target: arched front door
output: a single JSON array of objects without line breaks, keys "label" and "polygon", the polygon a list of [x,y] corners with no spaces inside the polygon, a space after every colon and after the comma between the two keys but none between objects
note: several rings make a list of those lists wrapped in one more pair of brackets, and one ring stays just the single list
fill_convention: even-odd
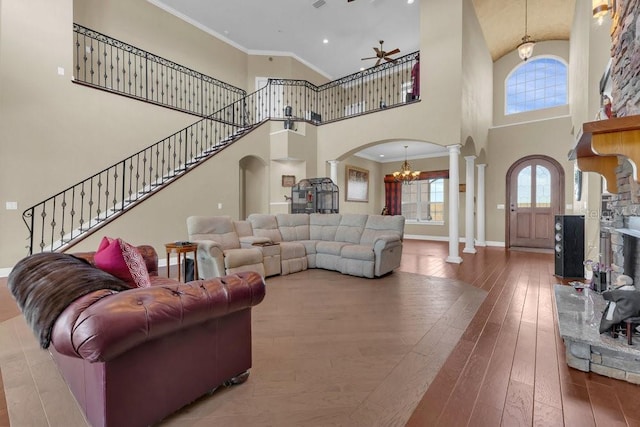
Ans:
[{"label": "arched front door", "polygon": [[507,174],[507,200],[508,204],[507,225],[507,231],[508,247],[553,248],[554,244],[554,216],[561,213],[564,202],[564,172],[560,164],[552,158],[545,156],[530,156],[520,160],[511,166]]}]

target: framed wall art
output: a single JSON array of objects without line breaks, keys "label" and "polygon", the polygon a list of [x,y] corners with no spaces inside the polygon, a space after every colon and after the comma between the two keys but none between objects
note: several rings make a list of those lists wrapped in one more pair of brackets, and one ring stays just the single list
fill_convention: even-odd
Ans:
[{"label": "framed wall art", "polygon": [[359,202],[368,202],[369,176],[369,170],[347,165],[345,168],[346,194],[346,201]]},{"label": "framed wall art", "polygon": [[282,187],[293,187],[295,184],[295,176],[293,175],[282,175]]}]

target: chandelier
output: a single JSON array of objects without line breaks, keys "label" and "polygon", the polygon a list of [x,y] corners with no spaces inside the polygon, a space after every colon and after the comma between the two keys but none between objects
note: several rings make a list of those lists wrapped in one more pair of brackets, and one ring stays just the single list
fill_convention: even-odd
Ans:
[{"label": "chandelier", "polygon": [[419,175],[420,175],[420,171],[412,171],[410,166],[407,160],[407,150],[408,146],[405,144],[405,161],[402,163],[401,170],[393,173],[395,181],[401,182],[404,184],[408,184],[413,181],[418,179]]},{"label": "chandelier", "polygon": [[528,0],[525,0],[525,35],[523,36],[522,41],[517,48],[519,55],[522,60],[526,61],[532,56],[534,45],[535,47],[535,42],[527,33],[528,9]]}]

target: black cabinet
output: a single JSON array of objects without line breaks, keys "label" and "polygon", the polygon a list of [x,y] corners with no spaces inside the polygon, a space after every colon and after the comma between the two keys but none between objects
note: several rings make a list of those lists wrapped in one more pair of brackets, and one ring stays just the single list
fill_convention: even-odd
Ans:
[{"label": "black cabinet", "polygon": [[291,194],[291,213],[338,213],[339,191],[338,186],[329,178],[310,178],[302,180],[292,187]]}]

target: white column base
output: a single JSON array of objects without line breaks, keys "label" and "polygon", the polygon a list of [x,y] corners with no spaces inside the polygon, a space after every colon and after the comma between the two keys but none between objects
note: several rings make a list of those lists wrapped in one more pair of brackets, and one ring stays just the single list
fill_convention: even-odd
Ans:
[{"label": "white column base", "polygon": [[477,251],[475,248],[464,248],[463,250],[463,254],[464,253],[474,254],[478,252]]},{"label": "white column base", "polygon": [[483,241],[484,242],[478,242],[480,241],[476,242],[475,246],[484,247],[488,246],[487,245],[487,243]]},{"label": "white column base", "polygon": [[459,257],[453,256],[448,256],[445,261],[449,263],[454,263],[459,264],[463,262],[462,258],[458,256]]}]

